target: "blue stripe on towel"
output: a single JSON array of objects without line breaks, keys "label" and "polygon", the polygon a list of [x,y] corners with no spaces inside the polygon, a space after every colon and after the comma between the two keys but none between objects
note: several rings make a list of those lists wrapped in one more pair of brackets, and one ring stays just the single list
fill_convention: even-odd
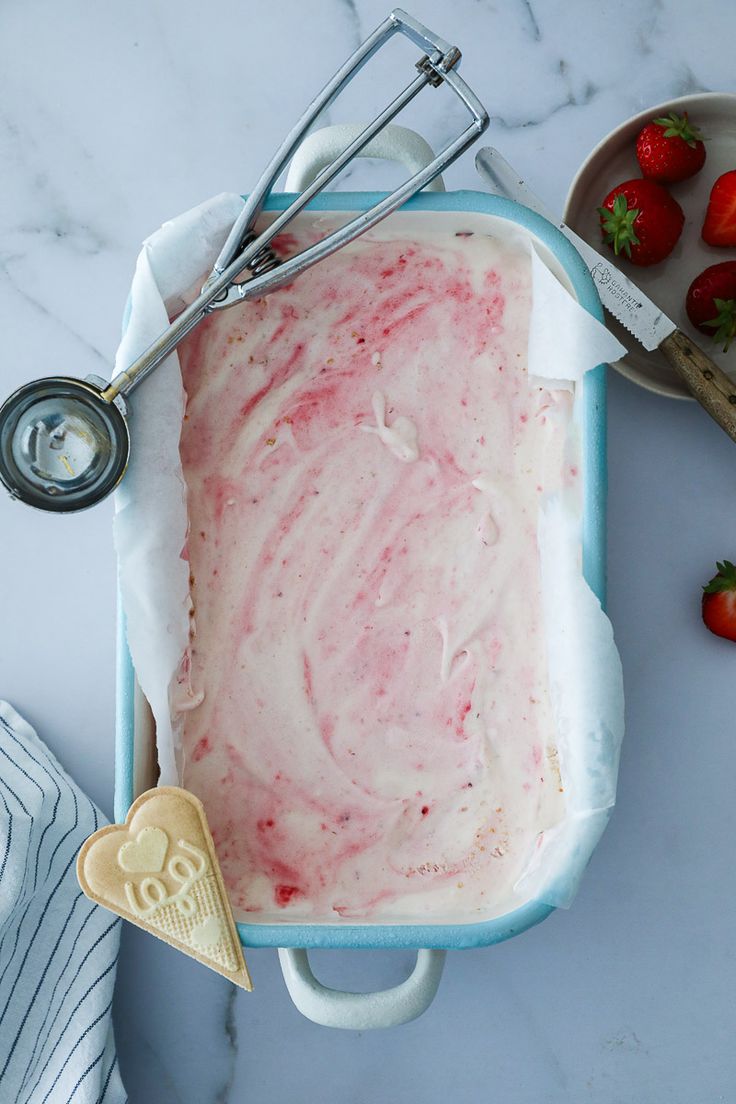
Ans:
[{"label": "blue stripe on towel", "polygon": [[126,1097],[119,1074],[111,1023],[111,1008],[121,921],[89,902],[80,892],[75,871],[76,856],[85,838],[103,821],[96,808],[65,774],[29,726],[6,703],[0,702],[0,1087],[0,1101],[15,1104],[123,1104]]},{"label": "blue stripe on towel", "polygon": [[117,1055],[114,1054],[107,1073],[98,1104],[103,1104],[107,1099],[112,1100],[114,1097],[107,1098],[107,1090],[111,1083],[111,1079],[114,1071],[117,1071]]},{"label": "blue stripe on towel", "polygon": [[[59,973],[42,1023],[25,1071],[23,1082],[33,1073],[43,1054],[47,1054],[44,1070],[51,1059],[51,1055],[61,1043],[61,1034],[57,1039],[53,1049],[49,1055],[47,1045],[58,1018],[64,1009],[69,1007],[69,1003],[73,998],[70,994],[77,981],[78,974],[84,967],[88,959],[95,951],[99,944],[109,933],[113,932],[113,944],[117,948],[117,928],[119,921],[114,918],[107,928],[95,940],[75,969],[56,1009],[53,1018],[47,1029],[47,1020],[53,1009],[57,990],[73,956],[80,949],[82,933],[87,924],[97,913],[97,907],[91,904],[90,909],[77,934],[77,939],[62,969]],[[41,1053],[37,1056],[39,1046],[43,1047]]]}]

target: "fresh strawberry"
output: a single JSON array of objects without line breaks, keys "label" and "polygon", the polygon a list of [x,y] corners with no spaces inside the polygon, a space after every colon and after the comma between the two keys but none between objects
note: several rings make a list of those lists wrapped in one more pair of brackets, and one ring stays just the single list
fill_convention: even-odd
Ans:
[{"label": "fresh strawberry", "polygon": [[701,234],[704,241],[712,246],[736,247],[736,169],[722,174],[716,181],[712,188]]},{"label": "fresh strawberry", "polygon": [[731,342],[736,336],[736,261],[726,261],[707,268],[694,279],[689,288],[686,300],[686,308],[689,319],[696,328],[712,337],[717,342],[723,345],[723,352],[727,351]]},{"label": "fresh strawberry", "polygon": [[604,240],[611,245],[616,254],[623,253],[636,265],[646,266],[658,263],[670,254],[681,234],[685,217],[680,206],[661,185],[651,180],[633,179],[620,184],[607,195],[598,211]]},{"label": "fresh strawberry", "polygon": [[702,616],[705,624],[710,632],[736,642],[736,566],[731,562],[727,560],[717,564],[717,575],[703,588],[702,605]]},{"label": "fresh strawberry", "polygon": [[636,144],[636,155],[644,177],[664,183],[674,183],[688,178],[698,173],[705,163],[706,151],[699,129],[689,121],[687,113],[680,115],[672,113],[667,116],[654,119],[639,132]]}]

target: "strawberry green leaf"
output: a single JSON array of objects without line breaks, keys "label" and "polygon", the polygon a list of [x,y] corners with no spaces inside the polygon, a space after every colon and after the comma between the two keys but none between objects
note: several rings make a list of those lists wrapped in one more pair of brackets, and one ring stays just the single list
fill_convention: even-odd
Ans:
[{"label": "strawberry green leaf", "polygon": [[731,342],[736,336],[736,299],[723,300],[715,297],[713,301],[718,314],[712,319],[704,322],[703,325],[714,329],[713,340],[719,344],[723,344],[723,352],[727,352]]},{"label": "strawberry green leaf", "polygon": [[726,591],[736,590],[736,566],[731,561],[726,560],[717,563],[718,574],[703,588],[704,593],[710,594],[728,592]]},{"label": "strawberry green leaf", "polygon": [[670,115],[654,119],[654,124],[665,128],[665,138],[679,137],[690,146],[694,148],[697,142],[703,140],[702,134],[698,127],[689,122],[687,113],[680,115],[673,112]]},{"label": "strawberry green leaf", "polygon": [[604,239],[608,244],[612,244],[616,255],[623,251],[627,257],[631,257],[631,246],[641,244],[634,228],[635,221],[639,214],[639,208],[629,209],[626,198],[621,192],[615,197],[612,211],[604,207],[598,208]]}]

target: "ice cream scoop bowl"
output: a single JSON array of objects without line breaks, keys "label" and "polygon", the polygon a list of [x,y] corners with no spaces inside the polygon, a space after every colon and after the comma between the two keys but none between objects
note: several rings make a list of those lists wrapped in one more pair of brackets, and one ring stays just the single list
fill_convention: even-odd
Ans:
[{"label": "ice cream scoop bowl", "polygon": [[25,385],[11,395],[0,408],[0,479],[12,497],[31,505],[54,512],[70,512],[88,507],[109,494],[123,476],[128,462],[130,443],[124,402],[120,396],[105,398],[106,382],[91,376],[84,380],[64,377],[48,377]]}]

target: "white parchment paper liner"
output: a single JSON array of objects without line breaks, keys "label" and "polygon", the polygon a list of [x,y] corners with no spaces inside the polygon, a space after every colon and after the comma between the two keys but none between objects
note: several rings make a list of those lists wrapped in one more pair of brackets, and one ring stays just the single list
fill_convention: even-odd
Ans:
[{"label": "white parchment paper liner", "polygon": [[[609,622],[580,573],[580,512],[570,501],[547,502],[540,519],[539,534],[551,691],[557,727],[557,744],[567,800],[567,817],[545,835],[516,888],[522,898],[567,907],[613,807],[623,718],[621,669]],[[178,448],[185,402],[178,359],[173,353],[133,398],[130,424],[132,447],[130,468],[116,495],[115,536],[128,643],[140,686],[151,706],[156,723],[161,784],[177,784],[177,748],[169,711],[169,689],[189,641],[189,566],[181,555],[187,536],[185,489]],[[197,294],[202,275],[210,269],[243,202],[238,195],[222,194],[169,222],[144,242],[133,279],[124,335],[116,359],[115,371],[125,368],[152,343],[173,316]],[[589,368],[622,356],[622,347],[605,328],[578,305],[532,250],[533,302],[530,321],[529,372],[555,386],[573,387]],[[494,231],[519,239],[519,227],[494,220]]]}]

